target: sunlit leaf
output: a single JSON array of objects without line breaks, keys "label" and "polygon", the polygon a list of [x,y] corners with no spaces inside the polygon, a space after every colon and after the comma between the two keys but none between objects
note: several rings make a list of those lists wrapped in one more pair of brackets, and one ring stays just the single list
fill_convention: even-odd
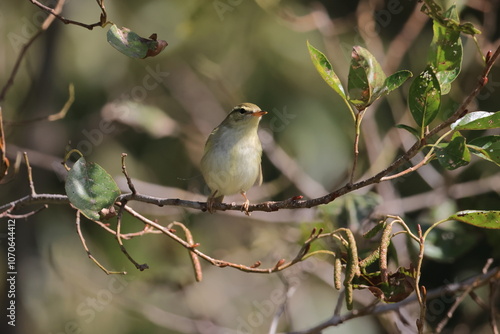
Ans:
[{"label": "sunlit leaf", "polygon": [[451,129],[456,130],[480,130],[500,128],[500,112],[493,112],[478,111],[474,112],[471,112],[466,115],[450,125]]},{"label": "sunlit leaf", "polygon": [[480,137],[473,140],[469,142],[468,146],[471,152],[476,155],[484,159],[492,162],[500,166],[500,135],[492,135],[490,136]]},{"label": "sunlit leaf", "polygon": [[439,82],[437,79],[431,66],[428,66],[412,83],[409,90],[409,105],[411,113],[416,122],[420,127],[424,127],[430,124],[437,115],[440,107],[441,99],[441,95]]},{"label": "sunlit leaf", "polygon": [[[462,43],[460,37],[460,31],[451,29],[443,25],[435,20],[433,23],[433,39],[430,46],[429,62],[433,67],[436,73],[436,76],[441,86],[441,94],[443,95],[448,93],[451,88],[451,82],[453,82],[460,72],[462,60]],[[443,17],[458,21],[459,21],[458,13],[455,5],[452,5],[447,11],[443,13]]]},{"label": "sunlit leaf", "polygon": [[110,208],[114,203],[120,194],[120,190],[113,179],[102,167],[95,163],[91,162],[87,162],[85,158],[81,157],[73,166],[68,173],[65,186],[66,193],[70,202],[88,218],[94,220],[99,220],[104,209]]},{"label": "sunlit leaf", "polygon": [[453,170],[468,164],[470,161],[470,152],[466,144],[465,138],[457,132],[449,143],[443,144],[440,146],[436,147],[436,153],[439,163],[445,168],[449,170]]},{"label": "sunlit leaf", "polygon": [[140,58],[153,57],[160,53],[168,44],[166,41],[161,40],[157,40],[156,34],[152,34],[149,39],[140,36],[126,27],[119,28],[113,24],[107,33],[107,40],[113,47],[125,55],[132,58]]},{"label": "sunlit leaf", "polygon": [[478,227],[496,229],[500,229],[500,211],[494,211],[472,210],[467,210],[458,212],[448,218],[450,220],[454,220],[462,222],[473,225]]},{"label": "sunlit leaf", "polygon": [[338,77],[334,71],[329,61],[324,54],[315,48],[308,42],[307,43],[309,53],[312,61],[316,69],[319,73],[325,82],[333,89],[346,101],[346,95],[343,87]]},{"label": "sunlit leaf", "polygon": [[353,105],[355,105],[358,110],[363,110],[377,99],[383,92],[385,85],[386,76],[382,70],[381,66],[372,54],[367,50],[359,46],[355,46],[352,51],[350,68],[348,76],[348,85],[349,99]]},{"label": "sunlit leaf", "polygon": [[412,72],[407,70],[402,70],[393,74],[386,78],[384,85],[385,87],[384,93],[388,94],[390,92],[396,89],[402,85],[406,80],[413,76]]}]

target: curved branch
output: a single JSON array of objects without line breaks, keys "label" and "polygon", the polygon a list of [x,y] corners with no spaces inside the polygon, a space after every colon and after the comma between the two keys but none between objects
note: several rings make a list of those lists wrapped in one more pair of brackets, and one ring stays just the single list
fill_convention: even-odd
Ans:
[{"label": "curved branch", "polygon": [[96,0],[99,7],[100,7],[101,11],[100,21],[95,23],[89,24],[84,23],[77,21],[67,19],[60,15],[60,10],[59,12],[43,4],[36,0],[28,0],[33,4],[37,6],[44,11],[58,19],[65,24],[71,24],[83,27],[91,30],[95,27],[101,26],[101,27],[105,25],[107,16],[103,2],[103,0]]}]

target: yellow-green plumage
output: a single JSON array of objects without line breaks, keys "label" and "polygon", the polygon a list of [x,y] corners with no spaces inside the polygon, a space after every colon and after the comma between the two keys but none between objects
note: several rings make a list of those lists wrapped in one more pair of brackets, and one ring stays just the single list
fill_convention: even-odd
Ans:
[{"label": "yellow-green plumage", "polygon": [[259,121],[266,112],[261,111],[259,107],[250,103],[244,103],[235,107],[222,123],[212,131],[206,142],[204,155],[201,161],[201,169],[206,182],[212,191],[207,201],[208,210],[212,213],[212,205],[217,202],[222,202],[223,196],[241,193],[246,200],[242,208],[247,212],[249,203],[245,193],[256,183],[260,185],[262,181],[261,163],[262,147],[257,132]]}]

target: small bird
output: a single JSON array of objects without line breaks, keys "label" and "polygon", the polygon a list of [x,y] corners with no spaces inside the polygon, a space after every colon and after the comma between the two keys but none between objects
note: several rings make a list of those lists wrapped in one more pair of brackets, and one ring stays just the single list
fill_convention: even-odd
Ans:
[{"label": "small bird", "polygon": [[214,203],[221,203],[225,195],[231,195],[239,192],[246,199],[241,209],[248,215],[249,201],[245,192],[255,184],[261,185],[262,181],[262,173],[261,164],[262,146],[257,133],[258,125],[263,115],[268,114],[253,103],[242,103],[233,108],[226,118],[211,133],[206,142],[203,156],[201,162],[201,170],[205,180],[212,192],[207,200],[207,210],[212,213]]}]

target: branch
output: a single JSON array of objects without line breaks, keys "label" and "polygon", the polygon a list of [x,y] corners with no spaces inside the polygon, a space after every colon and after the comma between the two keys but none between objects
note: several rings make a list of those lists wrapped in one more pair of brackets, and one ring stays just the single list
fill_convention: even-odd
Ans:
[{"label": "branch", "polygon": [[100,264],[97,260],[91,253],[88,247],[87,247],[85,239],[82,234],[80,224],[81,220],[80,219],[80,212],[78,209],[76,212],[76,227],[77,233],[84,248],[89,258],[102,270],[108,275],[115,274],[125,275],[126,273],[127,272],[110,271]]},{"label": "branch", "polygon": [[72,24],[86,28],[92,31],[94,27],[101,26],[101,27],[106,24],[107,16],[103,2],[105,0],[96,0],[97,3],[101,10],[101,14],[99,22],[94,23],[90,24],[86,24],[78,21],[67,19],[60,15],[60,11],[57,11],[49,7],[42,4],[36,0],[28,0],[33,4],[37,6],[41,9],[58,19],[65,24]]}]

